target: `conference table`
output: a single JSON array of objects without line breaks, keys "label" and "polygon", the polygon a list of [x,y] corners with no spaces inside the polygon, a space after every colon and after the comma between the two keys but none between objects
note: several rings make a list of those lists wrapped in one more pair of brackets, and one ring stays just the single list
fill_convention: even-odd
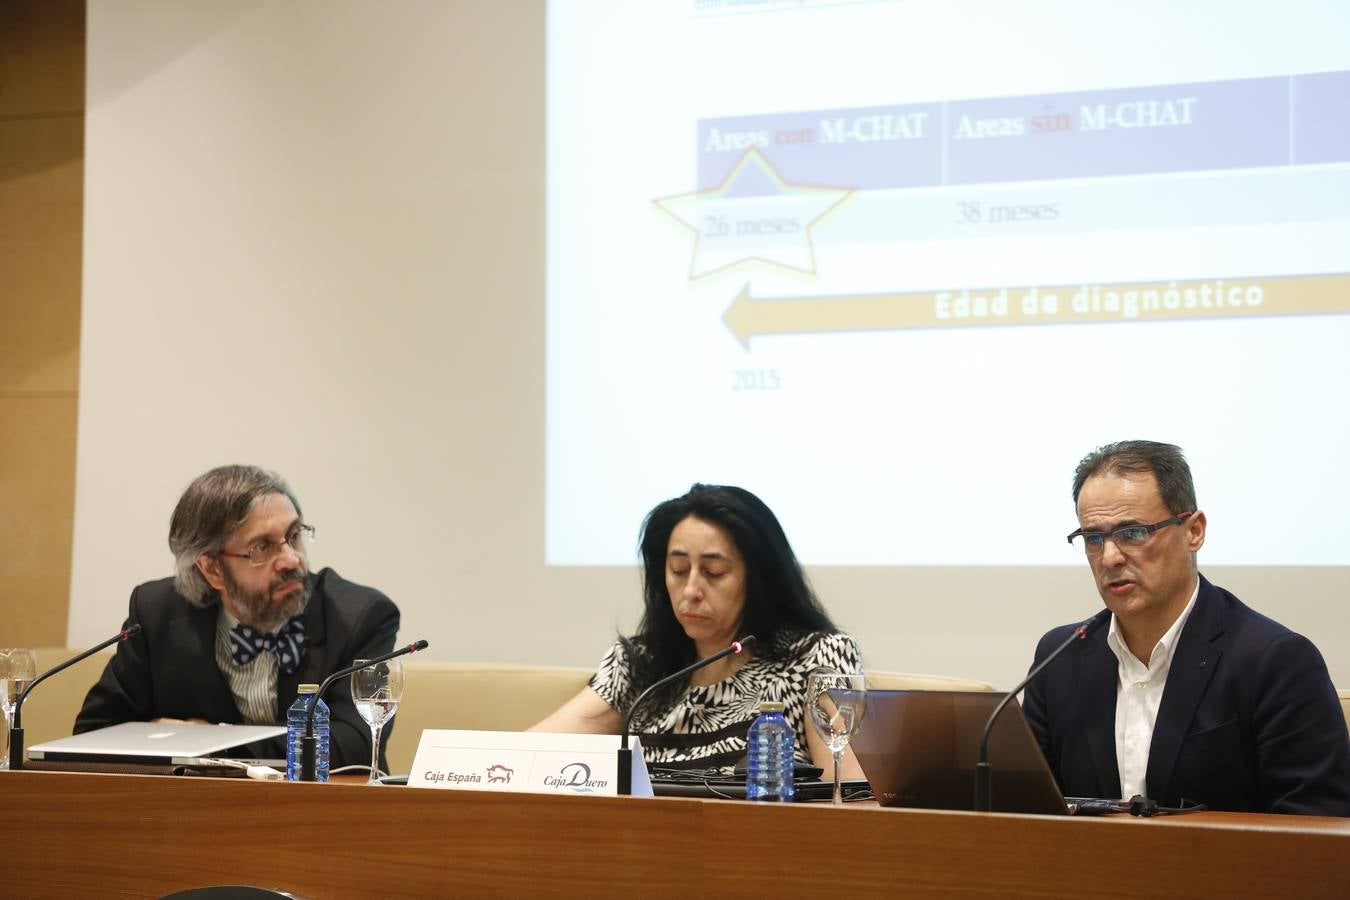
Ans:
[{"label": "conference table", "polygon": [[554,795],[230,779],[0,770],[0,814],[6,836],[0,897],[151,896],[215,884],[252,884],[310,897],[681,897],[955,897],[1350,897],[1350,819],[1206,812],[1148,819],[1120,816],[1084,818],[891,809],[873,805],[769,804],[717,800]]}]

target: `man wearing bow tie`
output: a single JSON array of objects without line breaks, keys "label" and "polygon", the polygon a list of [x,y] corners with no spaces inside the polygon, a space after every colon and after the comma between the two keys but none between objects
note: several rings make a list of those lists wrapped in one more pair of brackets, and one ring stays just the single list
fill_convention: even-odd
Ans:
[{"label": "man wearing bow tie", "polygon": [[[126,625],[140,623],[142,633],[122,643],[88,696],[73,728],[78,733],[126,721],[182,720],[247,724],[282,724],[301,683],[317,683],[355,659],[370,658],[392,650],[400,621],[398,608],[379,591],[347,581],[330,568],[311,573],[308,550],[315,530],[303,521],[298,499],[280,475],[250,466],[223,466],[197,477],[180,498],[170,523],[169,545],[176,562],[176,576],[140,585],[133,591]],[[345,686],[337,685],[324,696],[332,713],[330,747],[332,768],[370,762],[370,729],[360,717]],[[280,737],[248,748],[249,756],[284,758],[285,738]]]}]

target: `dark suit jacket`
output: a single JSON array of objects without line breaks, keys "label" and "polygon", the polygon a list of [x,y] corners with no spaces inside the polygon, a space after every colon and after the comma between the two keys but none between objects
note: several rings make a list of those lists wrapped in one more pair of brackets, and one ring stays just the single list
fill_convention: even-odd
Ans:
[{"label": "dark suit jacket", "polygon": [[[1350,816],[1350,741],[1343,712],[1320,653],[1310,641],[1254,611],[1201,576],[1197,601],[1182,631],[1169,670],[1150,748],[1146,780],[1149,797],[1163,805],[1176,806],[1183,797],[1222,810]],[[1113,798],[1121,791],[1115,745],[1115,711],[1119,662],[1106,643],[1108,628],[1102,627],[1054,661],[1025,692],[1026,716],[1065,795]],[[1067,638],[1075,626],[1067,625],[1045,634],[1036,651],[1037,663]]]},{"label": "dark suit jacket", "polygon": [[[139,622],[142,632],[122,643],[89,693],[73,727],[75,734],[127,721],[146,721],[162,717],[240,724],[244,721],[225,677],[214,659],[218,606],[196,607],[174,589],[172,577],[143,584],[133,590],[126,626]],[[343,580],[332,568],[310,575],[312,594],[303,615],[306,627],[305,653],[295,674],[278,673],[278,724],[284,724],[287,709],[295,701],[300,683],[321,683],[324,678],[358,658],[370,658],[392,650],[401,619],[396,605],[379,591]],[[356,710],[347,683],[334,682],[323,698],[331,708],[330,767],[371,763],[371,730]],[[285,758],[285,737],[249,746],[245,754],[265,758]],[[384,745],[393,726],[390,722],[381,738]]]}]

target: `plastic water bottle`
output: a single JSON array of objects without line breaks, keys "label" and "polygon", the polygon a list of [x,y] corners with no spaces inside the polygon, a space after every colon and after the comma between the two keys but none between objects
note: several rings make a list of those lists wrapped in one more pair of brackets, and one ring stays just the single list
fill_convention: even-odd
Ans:
[{"label": "plastic water bottle", "polygon": [[794,733],[783,714],[784,706],[783,702],[764,702],[759,705],[759,714],[748,732],[748,760],[747,799],[765,801],[790,802],[794,799]]},{"label": "plastic water bottle", "polygon": [[[308,705],[318,690],[318,684],[303,684],[298,686],[298,698],[287,711],[287,755],[286,776],[289,781],[299,781],[302,770],[302,739],[305,733]],[[316,754],[315,777],[317,781],[324,782],[328,781],[330,756],[330,711],[326,703],[319,698],[314,714],[313,733],[316,739]]]}]

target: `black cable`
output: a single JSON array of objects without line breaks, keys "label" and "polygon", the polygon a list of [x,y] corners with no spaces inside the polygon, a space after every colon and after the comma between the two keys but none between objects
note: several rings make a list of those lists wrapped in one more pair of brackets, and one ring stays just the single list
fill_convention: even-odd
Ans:
[{"label": "black cable", "polygon": [[1204,811],[1209,808],[1204,804],[1182,798],[1178,807],[1168,807],[1160,805],[1155,800],[1136,794],[1128,802],[1127,808],[1130,814],[1139,817],[1151,817],[1159,815],[1166,815],[1181,814]]}]

